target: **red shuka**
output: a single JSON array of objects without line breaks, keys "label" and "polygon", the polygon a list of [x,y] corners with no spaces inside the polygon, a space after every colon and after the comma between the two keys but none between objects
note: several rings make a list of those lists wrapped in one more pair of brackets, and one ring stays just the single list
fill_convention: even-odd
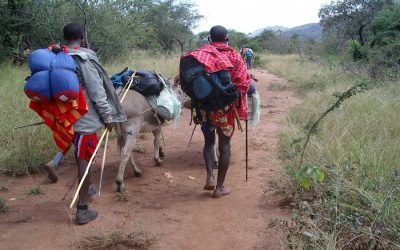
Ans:
[{"label": "red shuka", "polygon": [[[237,88],[240,94],[240,98],[236,101],[235,106],[240,119],[243,120],[247,119],[247,111],[245,97],[250,84],[250,78],[243,60],[240,54],[225,43],[221,42],[214,42],[209,45],[205,45],[185,55],[193,57],[203,65],[206,72],[211,73],[228,69],[230,72],[232,81]],[[231,137],[234,131],[234,119],[233,108],[227,113],[219,111],[211,112],[210,117],[213,124],[218,127],[221,128],[225,135]]]}]

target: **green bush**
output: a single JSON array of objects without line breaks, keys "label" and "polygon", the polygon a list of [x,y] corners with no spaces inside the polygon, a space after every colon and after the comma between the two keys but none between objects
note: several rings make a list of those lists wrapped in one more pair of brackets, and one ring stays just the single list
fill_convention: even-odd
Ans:
[{"label": "green bush", "polygon": [[349,43],[348,48],[348,52],[351,57],[354,61],[361,60],[363,57],[362,48],[361,44],[357,41],[355,40],[351,40]]}]

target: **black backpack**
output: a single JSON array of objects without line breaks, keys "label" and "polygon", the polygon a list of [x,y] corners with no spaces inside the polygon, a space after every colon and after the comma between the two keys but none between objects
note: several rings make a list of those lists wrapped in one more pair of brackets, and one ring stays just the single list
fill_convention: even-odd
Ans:
[{"label": "black backpack", "polygon": [[232,83],[230,73],[229,71],[223,70],[209,74],[206,73],[202,64],[192,57],[182,57],[180,63],[180,80],[182,89],[191,99],[193,108],[198,108],[207,111],[214,111],[220,109],[222,109],[228,105],[234,103],[239,98],[239,94],[235,85]]},{"label": "black backpack", "polygon": [[[170,82],[167,79],[153,71],[142,70],[138,70],[135,75],[134,81],[130,89],[137,91],[143,95],[148,96],[154,95],[159,96],[164,87],[164,85],[159,79],[161,76],[166,84]],[[130,78],[134,72],[127,67],[124,70],[111,76],[111,80],[113,83],[114,87],[126,86]]]}]

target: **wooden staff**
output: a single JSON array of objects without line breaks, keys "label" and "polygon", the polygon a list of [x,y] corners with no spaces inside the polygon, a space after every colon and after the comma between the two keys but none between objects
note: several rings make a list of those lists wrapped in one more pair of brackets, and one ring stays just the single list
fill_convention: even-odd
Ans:
[{"label": "wooden staff", "polygon": [[238,125],[238,129],[242,132],[243,132],[243,130],[240,120],[236,107],[233,107],[234,111],[235,118],[236,120]]}]

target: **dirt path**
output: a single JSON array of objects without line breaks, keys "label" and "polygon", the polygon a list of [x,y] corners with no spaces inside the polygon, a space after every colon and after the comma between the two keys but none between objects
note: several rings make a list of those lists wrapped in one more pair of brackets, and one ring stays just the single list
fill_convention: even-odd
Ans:
[{"label": "dirt path", "polygon": [[[260,80],[257,84],[262,104],[262,116],[258,127],[249,126],[250,156],[249,182],[245,183],[245,165],[244,158],[245,146],[244,133],[235,132],[232,147],[232,159],[226,182],[233,190],[231,195],[218,199],[211,198],[211,193],[202,190],[205,180],[205,171],[202,156],[203,139],[200,129],[196,131],[189,152],[186,148],[193,127],[189,126],[190,111],[185,109],[178,128],[170,126],[164,130],[166,145],[166,158],[161,168],[155,167],[152,158],[152,137],[149,135],[141,142],[147,152],[143,154],[137,153],[137,162],[143,171],[143,178],[133,178],[131,169],[127,168],[125,182],[129,195],[126,202],[117,201],[114,181],[119,160],[114,140],[110,147],[101,197],[94,198],[92,204],[99,212],[99,219],[85,226],[75,226],[70,222],[67,208],[72,194],[70,193],[64,203],[60,201],[73,182],[75,171],[72,160],[65,161],[59,170],[60,178],[58,184],[49,184],[44,173],[15,179],[0,176],[0,186],[8,187],[8,191],[0,191],[0,196],[4,196],[9,209],[4,213],[0,213],[0,249],[77,249],[85,234],[98,231],[103,232],[123,226],[123,231],[147,231],[158,238],[156,248],[171,249],[278,249],[280,244],[279,236],[271,229],[267,229],[268,221],[273,218],[287,216],[289,211],[278,208],[279,198],[271,192],[267,192],[268,182],[276,179],[282,164],[277,158],[276,152],[279,132],[281,128],[280,121],[285,117],[289,108],[299,102],[291,91],[267,91],[267,86],[272,82],[279,82],[279,79],[265,71],[252,70]],[[39,183],[45,190],[45,195],[27,195],[30,189]],[[99,166],[95,165],[94,184],[98,185]],[[167,178],[166,173],[170,173],[174,178]]]}]

